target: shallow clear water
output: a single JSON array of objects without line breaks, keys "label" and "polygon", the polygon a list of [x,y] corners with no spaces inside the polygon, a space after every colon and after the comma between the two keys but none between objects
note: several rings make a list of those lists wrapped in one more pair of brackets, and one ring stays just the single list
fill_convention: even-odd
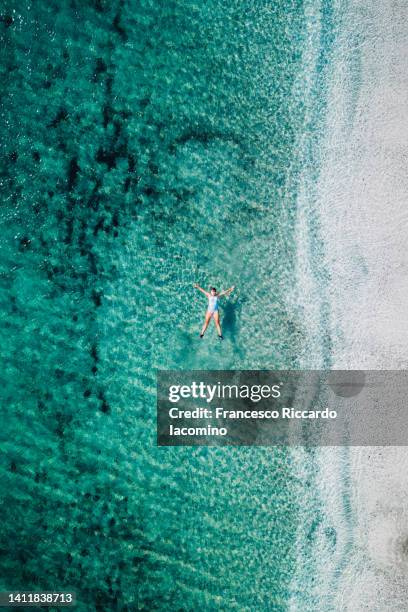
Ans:
[{"label": "shallow clear water", "polygon": [[[305,126],[304,101],[292,91],[305,44],[305,18],[302,1],[109,2],[9,2],[0,26],[6,94],[1,105],[3,189],[0,296],[3,314],[1,343],[3,424],[2,497],[10,513],[0,528],[4,550],[1,581],[3,589],[76,589],[81,609],[191,610],[195,609],[285,610],[295,567],[295,535],[300,521],[297,474],[291,468],[291,452],[277,449],[171,449],[155,447],[155,369],[294,368],[305,336],[304,323],[291,309],[286,296],[294,287],[298,135]],[[225,340],[220,343],[212,326],[202,342],[198,336],[205,309],[204,297],[193,289],[193,284],[238,287],[221,311]]]}]

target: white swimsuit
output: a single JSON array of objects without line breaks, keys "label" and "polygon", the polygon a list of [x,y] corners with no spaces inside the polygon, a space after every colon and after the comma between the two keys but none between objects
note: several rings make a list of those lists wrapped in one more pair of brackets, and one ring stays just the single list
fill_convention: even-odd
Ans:
[{"label": "white swimsuit", "polygon": [[210,295],[208,299],[209,300],[208,305],[208,312],[213,313],[218,311],[219,310],[218,297],[217,295]]}]

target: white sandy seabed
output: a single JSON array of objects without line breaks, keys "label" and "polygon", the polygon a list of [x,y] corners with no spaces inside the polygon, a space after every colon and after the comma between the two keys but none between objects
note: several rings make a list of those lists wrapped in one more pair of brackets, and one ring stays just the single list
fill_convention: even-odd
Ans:
[{"label": "white sandy seabed", "polygon": [[[335,369],[406,369],[408,365],[408,2],[404,0],[353,0],[346,8],[338,6],[339,22],[333,56],[327,74],[327,117],[320,147],[320,170],[313,197],[300,193],[299,229],[300,235],[299,271],[303,280],[303,307],[306,313],[318,283],[313,278],[313,266],[305,256],[305,220],[313,208],[318,218],[324,256],[319,265],[326,273],[325,301],[327,317],[325,324],[331,338],[331,367]],[[321,448],[317,453],[315,466],[325,522],[337,535],[337,544],[331,551],[317,537],[313,545],[317,577],[309,605],[299,591],[291,606],[293,610],[400,612],[408,610],[408,447]],[[323,367],[318,350],[314,347],[314,363],[304,357],[304,367]],[[320,323],[311,326],[310,346],[316,339]]]}]

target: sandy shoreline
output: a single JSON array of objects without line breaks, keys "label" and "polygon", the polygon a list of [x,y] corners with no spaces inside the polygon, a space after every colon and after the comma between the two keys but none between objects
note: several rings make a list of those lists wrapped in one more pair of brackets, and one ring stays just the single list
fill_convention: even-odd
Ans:
[{"label": "sandy shoreline", "polygon": [[408,159],[408,61],[406,52],[407,36],[403,36],[408,20],[408,6],[389,1],[371,8],[368,16],[364,15],[358,2],[347,14],[347,22],[352,26],[343,30],[339,46],[340,52],[330,79],[326,137],[322,151],[322,167],[318,190],[318,199],[322,233],[326,246],[327,267],[330,272],[331,333],[334,340],[334,367],[378,369],[406,368],[408,364],[408,259],[407,251],[408,237],[408,175],[406,171]]},{"label": "sandy shoreline", "polygon": [[[408,174],[406,170],[408,159],[408,72],[407,39],[408,7],[407,3],[386,1],[371,3],[351,3],[343,20],[329,82],[327,126],[322,149],[322,163],[317,195],[317,204],[326,254],[325,264],[329,274],[330,330],[333,343],[333,369],[398,369],[408,367]],[[348,459],[351,486],[352,549],[341,572],[334,603],[336,610],[400,611],[408,608],[408,448],[351,448]],[[321,473],[322,488],[333,491],[340,474]],[[337,503],[335,494],[324,501],[328,507]],[[340,449],[331,449],[333,460],[338,457]]]}]

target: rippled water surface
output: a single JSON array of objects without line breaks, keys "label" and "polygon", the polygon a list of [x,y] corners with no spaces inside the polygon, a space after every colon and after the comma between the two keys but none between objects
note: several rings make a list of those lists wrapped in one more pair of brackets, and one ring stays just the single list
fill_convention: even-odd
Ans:
[{"label": "rippled water surface", "polygon": [[[300,518],[294,493],[290,454],[280,449],[156,448],[155,443],[155,369],[294,368],[304,335],[303,324],[288,308],[286,293],[294,288],[294,232],[297,160],[295,145],[304,120],[302,99],[291,94],[305,39],[302,1],[137,1],[6,2],[1,23],[3,99],[1,105],[2,189],[0,271],[3,443],[1,488],[7,514],[0,531],[3,549],[1,579],[3,589],[74,589],[78,595],[78,610],[104,609],[191,610],[195,609],[286,610],[294,564],[294,537]],[[206,301],[193,287],[194,281],[203,286],[238,287],[222,309],[225,342],[219,342],[212,326],[202,342],[198,336]]]}]

